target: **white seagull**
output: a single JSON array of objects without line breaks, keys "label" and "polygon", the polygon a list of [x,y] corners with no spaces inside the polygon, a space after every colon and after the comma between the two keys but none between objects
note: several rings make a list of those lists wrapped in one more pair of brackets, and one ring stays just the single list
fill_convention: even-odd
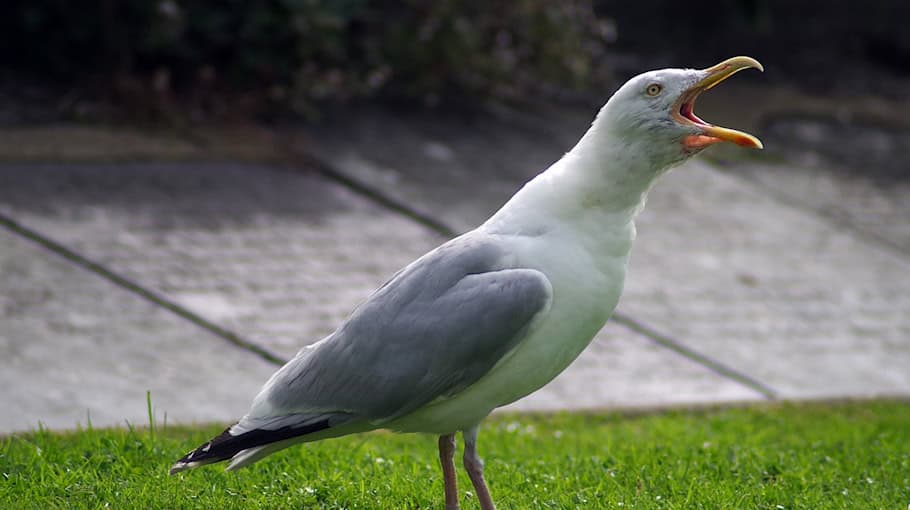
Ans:
[{"label": "white seagull", "polygon": [[268,380],[240,421],[177,461],[169,473],[229,459],[228,471],[244,467],[291,445],[377,429],[437,434],[447,510],[459,509],[454,460],[456,432],[461,431],[465,445],[463,460],[482,510],[494,509],[476,449],[479,423],[496,408],[518,400],[547,384],[575,359],[607,321],[620,297],[631,246],[635,236],[634,217],[643,207],[648,190],[658,176],[712,144],[725,141],[752,148],[763,148],[753,135],[709,124],[692,113],[697,96],[742,69],[763,67],[753,58],[736,56],[704,70],[664,68],[631,78],[609,99],[579,142],[562,158],[525,185],[483,225],[440,246],[404,268],[370,296],[333,334],[303,349]]}]

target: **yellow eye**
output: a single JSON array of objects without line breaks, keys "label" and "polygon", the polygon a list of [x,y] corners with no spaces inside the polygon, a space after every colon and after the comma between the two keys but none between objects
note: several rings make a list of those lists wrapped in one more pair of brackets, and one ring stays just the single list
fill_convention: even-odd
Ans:
[{"label": "yellow eye", "polygon": [[655,83],[650,85],[649,85],[646,90],[646,94],[649,96],[653,97],[659,95],[662,90],[662,89],[661,85]]}]

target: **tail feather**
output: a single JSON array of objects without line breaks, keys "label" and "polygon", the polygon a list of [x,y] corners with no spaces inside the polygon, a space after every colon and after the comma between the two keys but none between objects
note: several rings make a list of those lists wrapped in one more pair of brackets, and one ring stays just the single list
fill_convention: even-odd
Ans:
[{"label": "tail feather", "polygon": [[[170,469],[169,474],[174,474],[178,472],[208,464],[229,460],[238,454],[247,450],[254,450],[246,457],[253,457],[257,460],[265,455],[266,446],[275,443],[284,442],[293,438],[324,430],[330,427],[329,419],[326,418],[299,426],[285,426],[271,430],[259,428],[236,434],[230,432],[235,427],[229,427],[216,437],[193,450],[177,461]],[[268,449],[270,454],[274,449]],[[249,460],[244,465],[253,461]],[[254,454],[264,452],[259,455]]]},{"label": "tail feather", "polygon": [[227,472],[239,469],[256,462],[265,457],[283,449],[298,443],[297,437],[291,439],[285,440],[249,449],[243,450],[230,459],[229,465],[225,468]]}]

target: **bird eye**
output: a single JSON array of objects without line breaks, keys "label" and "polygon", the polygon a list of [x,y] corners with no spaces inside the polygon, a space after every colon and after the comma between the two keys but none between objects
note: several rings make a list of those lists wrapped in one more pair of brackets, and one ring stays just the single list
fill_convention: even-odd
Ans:
[{"label": "bird eye", "polygon": [[646,90],[646,94],[649,96],[653,97],[659,95],[662,90],[662,86],[658,84],[654,83],[649,85]]}]

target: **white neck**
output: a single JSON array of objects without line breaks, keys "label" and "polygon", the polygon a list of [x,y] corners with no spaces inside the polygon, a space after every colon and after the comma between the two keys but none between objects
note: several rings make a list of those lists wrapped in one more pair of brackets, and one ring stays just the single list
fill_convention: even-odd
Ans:
[{"label": "white neck", "polygon": [[505,234],[522,234],[537,235],[554,227],[569,224],[588,225],[596,230],[598,222],[607,222],[599,228],[624,227],[629,225],[644,205],[647,193],[656,177],[663,172],[665,164],[661,164],[644,143],[635,137],[624,137],[611,131],[605,120],[608,105],[601,112],[590,128],[572,150],[546,170],[529,182],[483,225],[488,231]]}]

